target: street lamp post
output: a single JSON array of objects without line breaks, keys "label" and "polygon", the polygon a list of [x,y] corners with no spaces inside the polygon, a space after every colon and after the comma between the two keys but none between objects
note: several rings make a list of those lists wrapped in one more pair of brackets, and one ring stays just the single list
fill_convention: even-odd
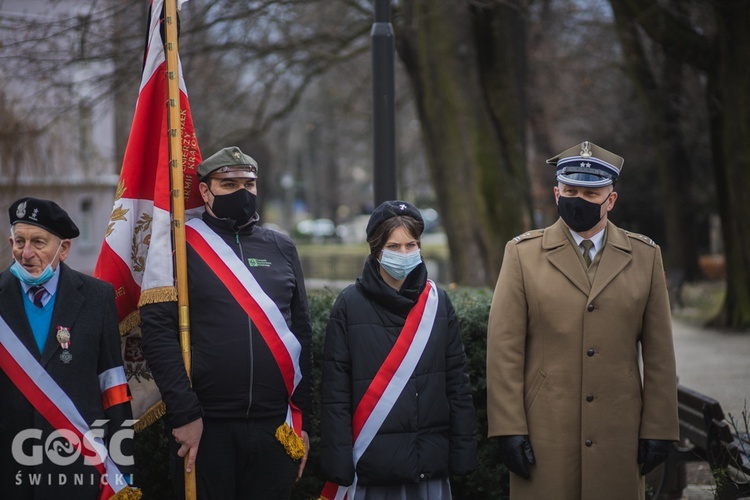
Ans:
[{"label": "street lamp post", "polygon": [[374,200],[376,206],[387,200],[396,199],[396,176],[394,100],[395,93],[394,86],[394,34],[390,19],[390,0],[375,0],[375,21],[371,29],[372,51],[373,106],[373,168]]}]

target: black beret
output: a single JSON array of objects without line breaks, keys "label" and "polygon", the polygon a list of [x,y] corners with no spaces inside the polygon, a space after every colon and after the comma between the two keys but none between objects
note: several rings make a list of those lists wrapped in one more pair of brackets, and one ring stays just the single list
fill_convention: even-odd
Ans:
[{"label": "black beret", "polygon": [[25,197],[18,200],[9,207],[10,225],[12,226],[19,222],[34,225],[42,228],[50,232],[63,239],[69,239],[77,237],[80,233],[78,228],[65,211],[59,205],[52,201],[29,197]]},{"label": "black beret", "polygon": [[424,228],[424,220],[419,210],[413,205],[407,202],[398,200],[387,201],[378,206],[373,212],[366,227],[366,231],[367,239],[369,240],[378,227],[384,222],[389,219],[398,216],[408,216],[416,220],[421,227],[420,235]]}]

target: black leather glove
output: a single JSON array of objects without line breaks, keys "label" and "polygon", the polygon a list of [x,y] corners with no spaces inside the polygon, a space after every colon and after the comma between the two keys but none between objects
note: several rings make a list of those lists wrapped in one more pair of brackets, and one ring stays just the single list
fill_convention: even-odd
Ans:
[{"label": "black leather glove", "polygon": [[500,455],[501,460],[510,471],[527,480],[530,476],[527,464],[535,464],[535,459],[531,445],[527,435],[509,435],[509,436],[499,436]]},{"label": "black leather glove", "polygon": [[671,441],[650,439],[640,439],[638,450],[638,463],[642,464],[641,473],[644,476],[666,460]]}]

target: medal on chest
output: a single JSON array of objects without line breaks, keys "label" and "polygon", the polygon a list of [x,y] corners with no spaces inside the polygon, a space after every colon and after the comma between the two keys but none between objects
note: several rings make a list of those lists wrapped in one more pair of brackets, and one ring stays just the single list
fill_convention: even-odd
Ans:
[{"label": "medal on chest", "polygon": [[70,344],[70,340],[71,336],[70,331],[67,327],[58,326],[57,329],[56,338],[61,347],[63,351],[60,355],[60,360],[65,364],[69,364],[73,357],[69,350]]}]

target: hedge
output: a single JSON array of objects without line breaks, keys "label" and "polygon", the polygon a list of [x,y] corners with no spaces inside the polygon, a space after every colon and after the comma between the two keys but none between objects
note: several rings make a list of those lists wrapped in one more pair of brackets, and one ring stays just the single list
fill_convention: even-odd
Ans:
[{"label": "hedge", "polygon": [[[478,466],[471,475],[451,478],[453,497],[458,500],[482,500],[507,498],[508,486],[508,473],[506,468],[499,464],[496,442],[487,439],[486,396],[486,365],[485,361],[487,321],[492,293],[489,289],[459,288],[448,291],[460,321],[477,416]],[[295,500],[317,499],[323,485],[320,473],[319,428],[319,388],[323,343],[328,314],[339,291],[328,289],[308,291],[308,295],[313,331],[313,348],[315,376],[315,391],[313,428],[310,435],[311,449],[303,477],[295,484],[291,498]],[[162,421],[158,422],[135,435],[136,484],[143,490],[145,500],[172,498],[172,490],[168,472],[167,446]]]}]

